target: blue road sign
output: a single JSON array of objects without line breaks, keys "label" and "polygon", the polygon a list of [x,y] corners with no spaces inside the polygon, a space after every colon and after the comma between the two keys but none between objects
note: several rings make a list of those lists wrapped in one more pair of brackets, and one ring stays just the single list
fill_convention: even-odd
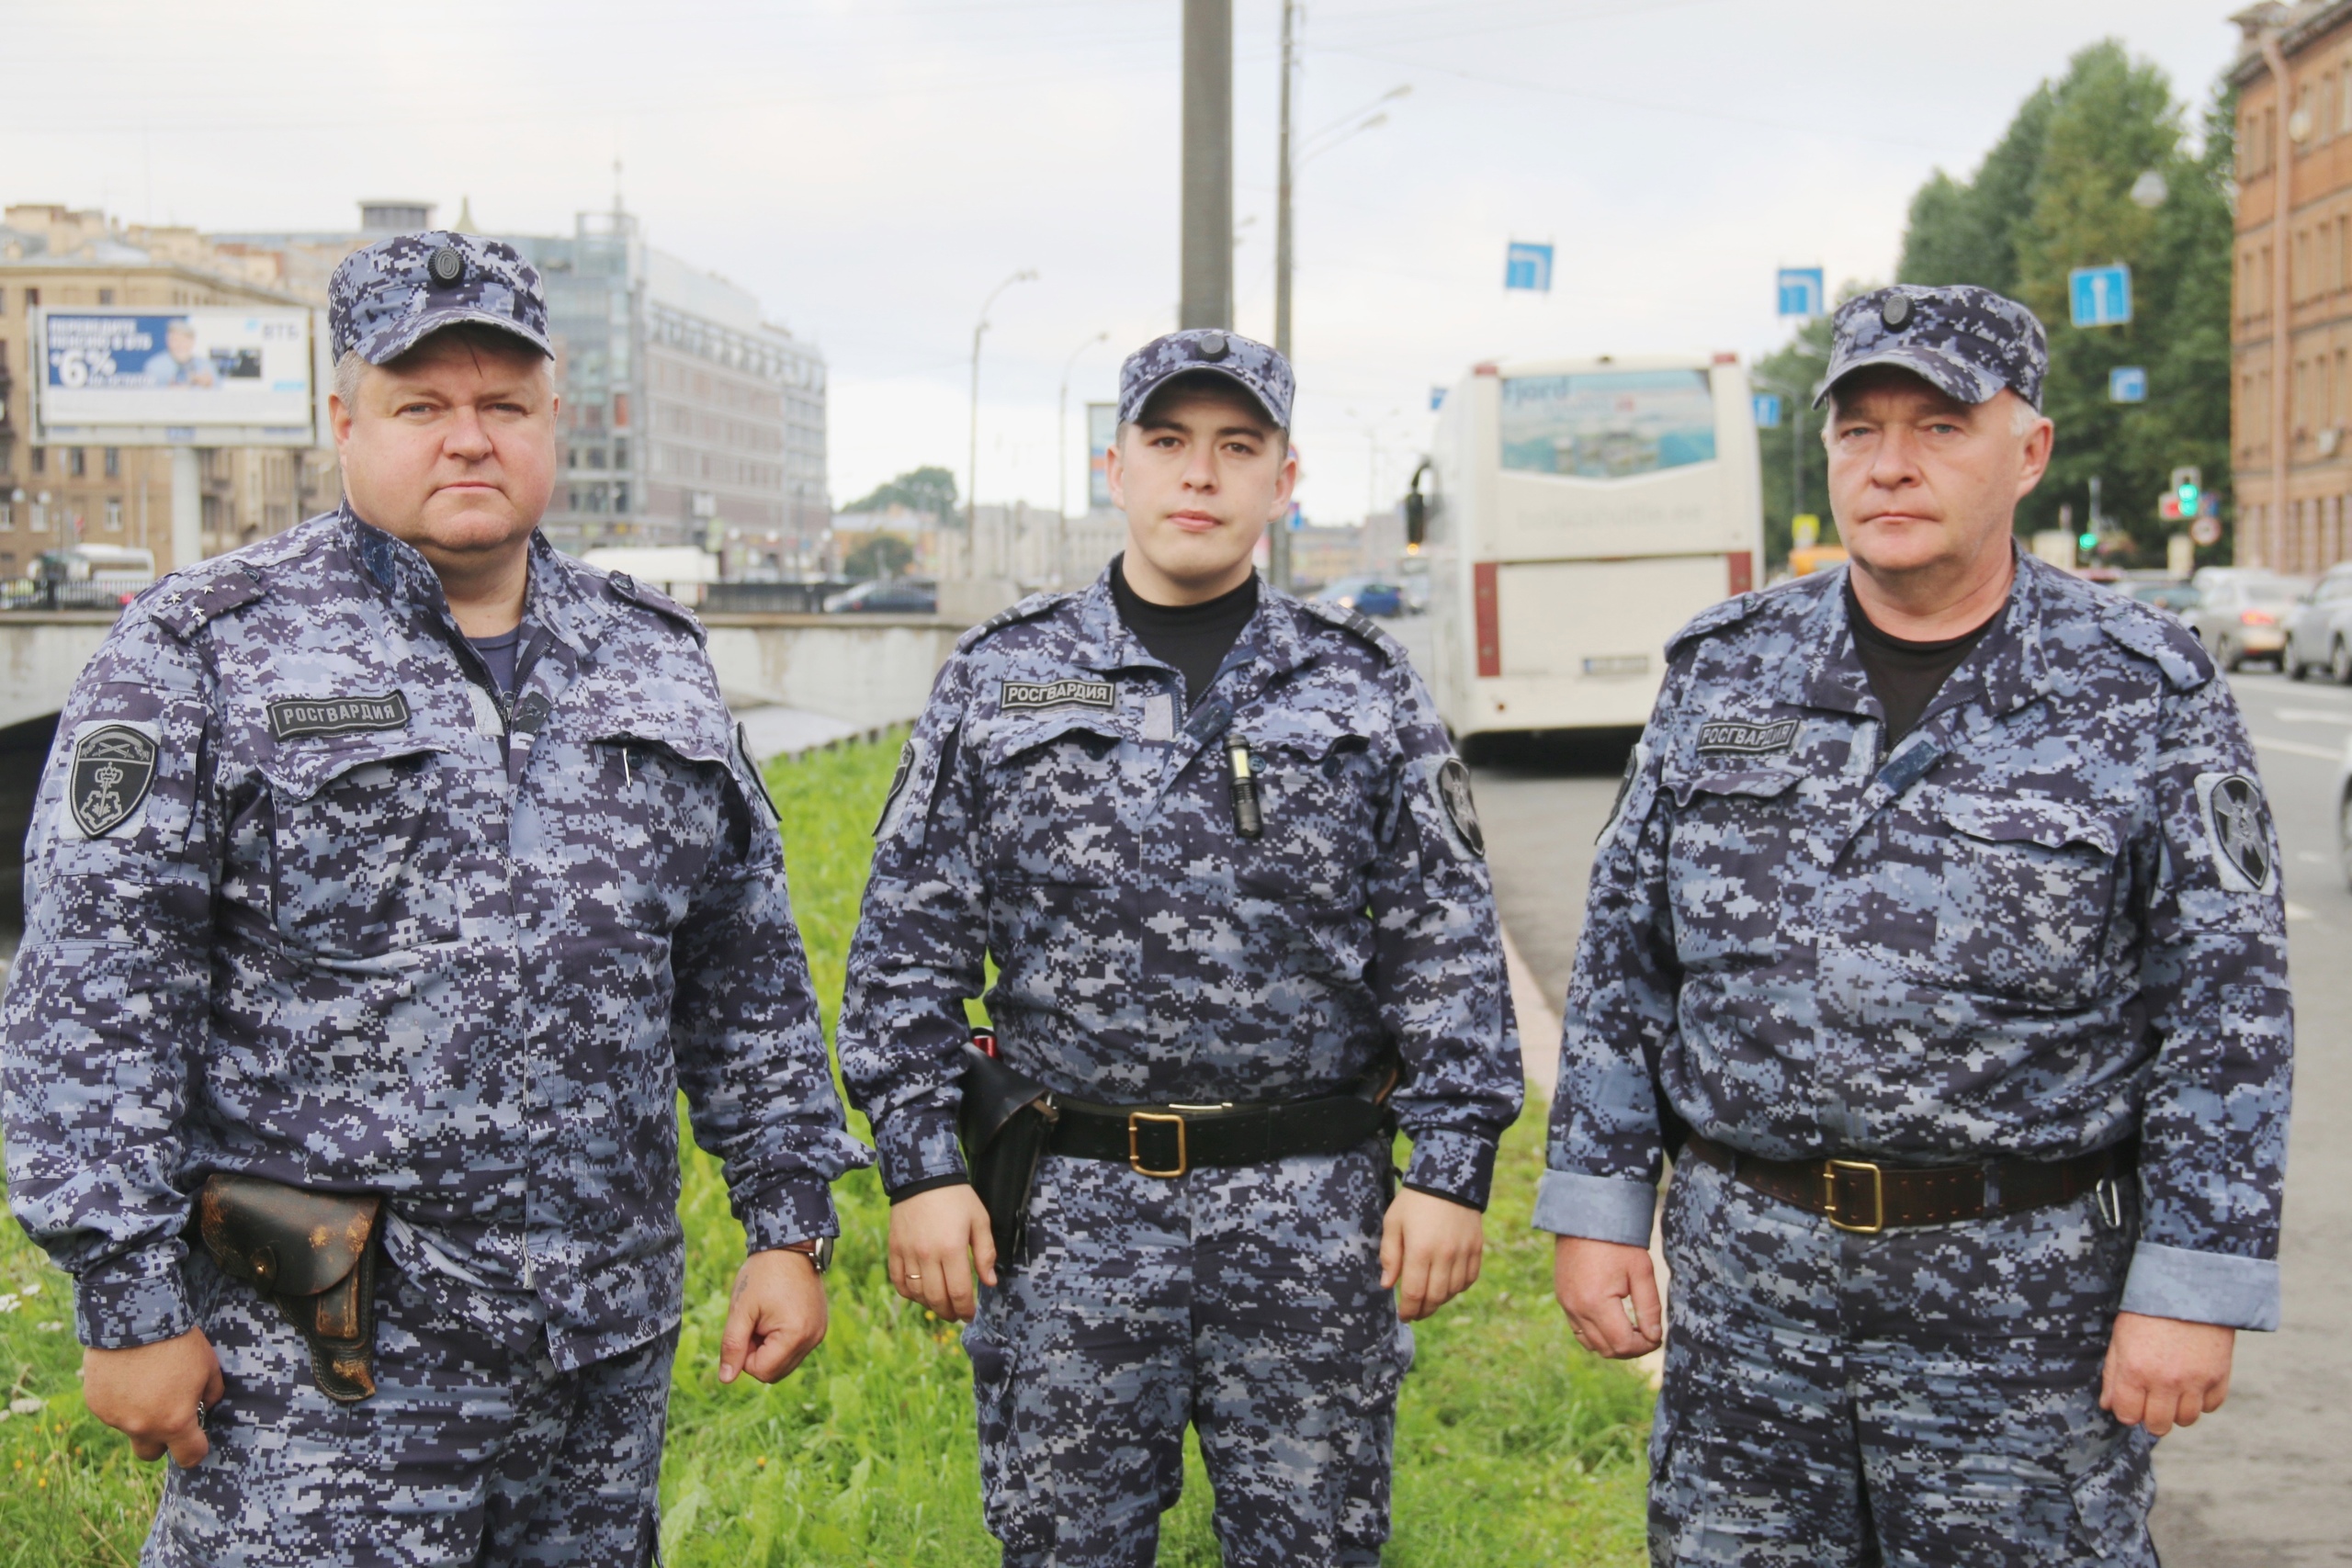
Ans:
[{"label": "blue road sign", "polygon": [[2072,322],[2076,328],[2127,324],[2132,317],[2129,265],[2119,264],[2107,266],[2072,268],[2070,275],[2070,294]]},{"label": "blue road sign", "polygon": [[1777,429],[1781,423],[1781,399],[1778,394],[1760,393],[1752,395],[1755,424],[1759,428]]},{"label": "blue road sign", "polygon": [[1447,395],[1448,389],[1442,386],[1433,386],[1430,389],[1429,400],[1429,407],[1431,412],[1441,411]]},{"label": "blue road sign", "polygon": [[2119,403],[2142,403],[2147,400],[2147,376],[2144,368],[2137,367],[2119,367],[2111,368],[2109,380],[2109,395],[2111,401]]},{"label": "blue road sign", "polygon": [[1777,313],[1782,317],[1814,318],[1824,313],[1826,299],[1825,268],[1817,267],[1786,267],[1779,269],[1776,276]]},{"label": "blue road sign", "polygon": [[1504,288],[1548,292],[1552,285],[1554,245],[1547,243],[1539,244],[1514,241],[1508,243]]}]

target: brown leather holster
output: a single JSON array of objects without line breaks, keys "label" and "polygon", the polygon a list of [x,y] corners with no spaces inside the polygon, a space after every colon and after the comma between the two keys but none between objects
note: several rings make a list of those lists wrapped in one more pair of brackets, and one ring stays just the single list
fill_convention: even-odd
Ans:
[{"label": "brown leather holster", "polygon": [[376,1231],[383,1201],[379,1196],[319,1193],[246,1175],[215,1173],[207,1178],[196,1199],[195,1227],[221,1272],[250,1286],[277,1305],[303,1337],[311,1352],[314,1378],[322,1393],[340,1403],[356,1403],[372,1395],[377,1258]]}]

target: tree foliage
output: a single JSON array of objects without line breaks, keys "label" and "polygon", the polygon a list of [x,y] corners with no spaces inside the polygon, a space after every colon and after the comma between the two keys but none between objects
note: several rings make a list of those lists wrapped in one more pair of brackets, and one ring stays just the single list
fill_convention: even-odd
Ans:
[{"label": "tree foliage", "polygon": [[[2050,476],[2018,509],[2020,531],[2056,526],[2062,505],[2080,523],[2089,518],[2089,480],[2102,480],[2102,512],[2128,536],[2139,559],[2162,559],[2164,536],[2178,526],[2158,521],[2157,507],[2172,467],[2198,465],[2210,492],[2229,495],[2229,303],[2233,231],[2233,104],[2218,95],[2193,141],[2164,72],[2108,39],[2077,52],[2063,79],[2038,86],[1969,182],[1937,172],[1913,198],[1898,276],[1905,283],[1976,283],[2021,299],[2050,329],[2052,364],[2043,403],[2059,434]],[[2068,275],[2074,267],[2119,262],[2132,266],[2134,320],[2122,326],[2078,329],[2069,324]],[[2132,365],[2147,370],[2148,401],[2121,405],[2109,400],[2109,371]],[[2161,175],[2168,194],[2152,209],[2132,199],[2132,186],[2150,170]]]},{"label": "tree foliage", "polygon": [[[1826,372],[1831,337],[1831,318],[1823,316],[1803,323],[1788,344],[1758,361],[1750,378],[1755,390],[1779,394],[1782,407],[1781,427],[1758,431],[1765,524],[1765,554],[1768,563],[1785,562],[1792,546],[1792,517],[1799,512],[1809,513],[1822,518],[1821,542],[1835,542],[1837,535],[1827,498],[1826,453],[1821,440],[1823,412],[1808,406]],[[1840,301],[1872,286],[1849,282],[1839,291]]]},{"label": "tree foliage", "polygon": [[867,535],[850,549],[843,558],[844,574],[854,580],[898,577],[913,562],[915,552],[909,541],[895,533],[876,530]]},{"label": "tree foliage", "polygon": [[944,525],[952,525],[957,521],[957,486],[953,471],[939,466],[925,466],[904,471],[843,509],[850,512],[879,512],[897,504],[933,518]]}]

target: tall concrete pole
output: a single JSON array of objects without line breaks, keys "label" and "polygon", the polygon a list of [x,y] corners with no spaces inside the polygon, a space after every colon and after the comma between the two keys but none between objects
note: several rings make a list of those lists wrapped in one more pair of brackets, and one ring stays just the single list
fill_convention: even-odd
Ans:
[{"label": "tall concrete pole", "polygon": [[2293,141],[2289,124],[2295,108],[2291,79],[2279,45],[2278,28],[2267,28],[2260,37],[2260,51],[2272,78],[2275,93],[2271,299],[2271,502],[2264,529],[2258,531],[2252,561],[2240,557],[2240,564],[2285,569],[2292,387],[2292,312],[2290,264]]},{"label": "tall concrete pole", "polygon": [[1232,112],[1232,43],[1231,0],[1184,0],[1180,327],[1231,329],[1233,291]]},{"label": "tall concrete pole", "polygon": [[172,502],[171,570],[185,570],[202,558],[200,464],[199,453],[191,446],[181,446],[171,447]]},{"label": "tall concrete pole", "polygon": [[[1274,346],[1286,359],[1292,355],[1293,196],[1294,163],[1293,107],[1295,0],[1283,0],[1281,29],[1277,197]],[[1269,542],[1269,575],[1275,586],[1287,591],[1292,583],[1291,540],[1286,519],[1275,523]]]},{"label": "tall concrete pole", "polygon": [[1295,66],[1295,0],[1283,0],[1281,25],[1281,66],[1278,156],[1274,323],[1274,347],[1287,358],[1292,353],[1293,190],[1294,167],[1293,98]]}]

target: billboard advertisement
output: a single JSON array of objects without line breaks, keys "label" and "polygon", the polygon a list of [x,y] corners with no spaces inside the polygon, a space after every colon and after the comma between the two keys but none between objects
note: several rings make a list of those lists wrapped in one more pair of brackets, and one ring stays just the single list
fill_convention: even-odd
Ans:
[{"label": "billboard advertisement", "polygon": [[1108,454],[1115,437],[1117,404],[1105,402],[1091,402],[1086,406],[1089,452],[1089,478],[1088,501],[1090,512],[1109,510],[1113,505],[1107,469]]},{"label": "billboard advertisement", "polygon": [[311,312],[301,308],[48,310],[37,321],[36,416],[44,441],[85,438],[114,445],[172,444],[208,445],[310,444],[314,440],[316,385]]}]

